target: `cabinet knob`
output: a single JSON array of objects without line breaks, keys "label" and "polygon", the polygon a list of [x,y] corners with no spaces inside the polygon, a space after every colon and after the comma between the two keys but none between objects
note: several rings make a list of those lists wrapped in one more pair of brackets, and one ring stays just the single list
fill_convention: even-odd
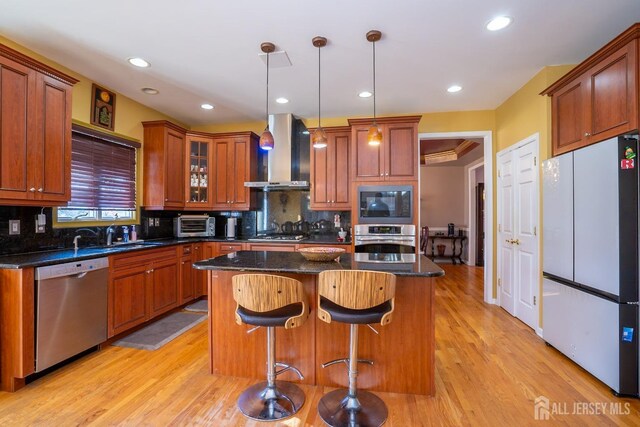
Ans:
[{"label": "cabinet knob", "polygon": [[588,132],[585,132],[584,136],[587,137],[591,136],[592,135]]},{"label": "cabinet knob", "polygon": [[38,188],[38,190],[37,191],[41,193],[43,192],[43,188]]},{"label": "cabinet knob", "polygon": [[31,192],[35,192],[35,187],[32,187],[28,190]]},{"label": "cabinet knob", "polygon": [[168,201],[168,198],[165,198],[165,202]]}]

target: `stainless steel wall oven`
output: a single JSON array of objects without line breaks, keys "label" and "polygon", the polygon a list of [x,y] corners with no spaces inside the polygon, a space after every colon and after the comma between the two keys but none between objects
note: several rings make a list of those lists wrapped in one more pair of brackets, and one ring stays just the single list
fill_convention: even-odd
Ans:
[{"label": "stainless steel wall oven", "polygon": [[354,226],[354,244],[356,253],[415,253],[416,244],[415,225],[409,224],[359,224]]}]

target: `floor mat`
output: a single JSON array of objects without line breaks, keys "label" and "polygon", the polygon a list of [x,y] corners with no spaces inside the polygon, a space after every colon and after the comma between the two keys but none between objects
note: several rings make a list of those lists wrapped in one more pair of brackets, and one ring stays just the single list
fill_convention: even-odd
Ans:
[{"label": "floor mat", "polygon": [[148,350],[155,350],[159,348],[206,319],[206,314],[178,312],[170,315],[113,343],[112,345],[117,346]]},{"label": "floor mat", "polygon": [[208,311],[208,302],[205,298],[205,300],[200,300],[196,302],[185,307],[184,306],[184,310],[194,312],[203,312],[207,313]]}]

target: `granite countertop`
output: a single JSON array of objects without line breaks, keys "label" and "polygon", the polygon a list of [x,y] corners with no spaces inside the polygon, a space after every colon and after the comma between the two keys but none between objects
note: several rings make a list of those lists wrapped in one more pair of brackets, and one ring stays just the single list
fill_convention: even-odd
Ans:
[{"label": "granite countertop", "polygon": [[317,274],[323,271],[339,269],[383,271],[395,274],[399,276],[428,277],[444,276],[444,270],[423,255],[403,254],[344,254],[340,256],[339,261],[323,262],[308,261],[299,253],[293,252],[240,251],[206,260],[194,263],[194,268],[202,270],[252,271],[279,273]]},{"label": "granite countertop", "polygon": [[[76,253],[71,249],[36,252],[0,256],[0,269],[16,269],[32,267],[37,267],[56,264],[102,257],[127,252],[144,250],[168,246],[201,242],[217,242],[240,243],[249,242],[249,239],[240,239],[230,240],[222,238],[209,237],[195,238],[170,238],[147,240],[125,244],[110,246],[80,248]],[[312,236],[314,237],[296,242],[301,244],[312,243],[338,245],[350,245],[352,241],[342,242],[337,242],[335,237],[325,236]],[[291,242],[267,241],[274,244],[291,244]]]}]

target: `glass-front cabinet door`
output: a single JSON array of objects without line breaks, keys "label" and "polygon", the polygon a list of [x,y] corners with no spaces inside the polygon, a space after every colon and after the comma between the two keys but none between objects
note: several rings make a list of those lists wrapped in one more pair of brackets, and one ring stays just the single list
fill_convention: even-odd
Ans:
[{"label": "glass-front cabinet door", "polygon": [[195,210],[210,209],[212,204],[211,181],[211,171],[212,139],[193,135],[187,135],[186,147],[187,153],[186,203],[185,207]]}]

